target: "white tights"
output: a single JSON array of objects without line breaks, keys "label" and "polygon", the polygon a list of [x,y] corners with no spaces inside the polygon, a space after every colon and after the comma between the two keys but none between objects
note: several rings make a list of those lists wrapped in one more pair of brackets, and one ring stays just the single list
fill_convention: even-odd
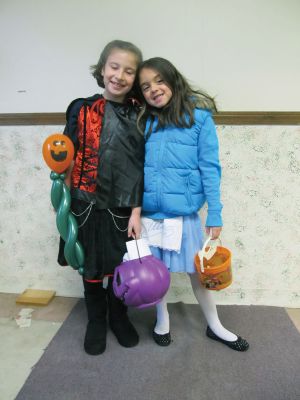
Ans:
[{"label": "white tights", "polygon": [[[224,328],[219,319],[216,306],[213,298],[213,294],[208,290],[203,287],[199,282],[197,274],[189,274],[193,291],[196,298],[201,308],[206,319],[207,323],[215,334],[219,337],[225,340],[229,341],[233,341],[237,340],[237,336],[231,332]],[[164,298],[160,303],[156,305],[157,313],[157,322],[154,331],[158,334],[167,334],[170,330],[169,314],[168,312],[166,299]]]}]

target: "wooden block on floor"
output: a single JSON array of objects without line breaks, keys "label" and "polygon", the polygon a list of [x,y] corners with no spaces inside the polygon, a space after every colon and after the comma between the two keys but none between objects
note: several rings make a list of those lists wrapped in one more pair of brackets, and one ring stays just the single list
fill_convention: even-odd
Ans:
[{"label": "wooden block on floor", "polygon": [[26,289],[22,294],[17,297],[16,302],[17,303],[25,304],[42,305],[47,305],[54,297],[56,293],[55,291],[47,290],[30,289]]}]

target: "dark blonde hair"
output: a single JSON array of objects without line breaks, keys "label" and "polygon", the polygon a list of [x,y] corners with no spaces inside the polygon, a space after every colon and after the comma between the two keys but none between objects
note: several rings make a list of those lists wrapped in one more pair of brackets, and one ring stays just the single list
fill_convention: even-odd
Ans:
[{"label": "dark blonde hair", "polygon": [[[152,122],[156,116],[158,119],[158,123],[157,128],[165,127],[167,125],[174,125],[180,127],[191,127],[194,123],[194,108],[201,108],[209,110],[212,112],[217,112],[217,108],[214,99],[204,92],[202,91],[193,89],[184,77],[175,67],[172,63],[165,59],[160,57],[154,57],[143,62],[139,65],[138,74],[140,73],[142,69],[147,68],[157,71],[162,79],[172,92],[172,97],[168,104],[161,109],[153,107],[148,104],[144,104],[144,109],[139,118],[139,121],[144,121],[145,117],[151,117]],[[141,98],[142,96],[141,88],[139,88]]]},{"label": "dark blonde hair", "polygon": [[[103,80],[102,71],[106,63],[109,56],[114,49],[118,49],[130,52],[136,56],[137,64],[138,65],[141,63],[143,58],[141,50],[136,46],[130,42],[119,40],[113,40],[106,45],[103,50],[101,54],[97,64],[91,66],[90,69],[92,74],[101,88],[104,88],[104,84]],[[138,84],[136,79],[133,86],[133,91],[131,91],[131,96],[135,92],[136,94],[137,90]]]}]

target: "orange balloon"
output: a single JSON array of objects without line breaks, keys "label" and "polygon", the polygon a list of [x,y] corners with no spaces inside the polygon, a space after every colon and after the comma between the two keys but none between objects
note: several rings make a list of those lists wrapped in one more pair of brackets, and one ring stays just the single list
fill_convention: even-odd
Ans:
[{"label": "orange balloon", "polygon": [[42,150],[44,159],[46,163],[50,169],[57,173],[61,173],[65,171],[70,165],[74,155],[74,146],[70,138],[62,134],[57,133],[50,136],[45,140]]}]

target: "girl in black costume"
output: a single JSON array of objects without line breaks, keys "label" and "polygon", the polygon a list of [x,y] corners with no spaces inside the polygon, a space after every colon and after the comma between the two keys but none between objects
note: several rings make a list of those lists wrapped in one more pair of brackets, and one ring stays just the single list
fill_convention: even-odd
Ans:
[{"label": "girl in black costume", "polygon": [[[126,249],[126,242],[132,237],[140,237],[140,218],[143,184],[144,140],[136,126],[136,120],[139,110],[138,104],[134,96],[137,66],[142,60],[142,52],[132,43],[116,40],[106,45],[97,64],[92,67],[92,72],[99,86],[104,88],[103,94],[74,100],[67,109],[67,122],[64,132],[74,143],[75,151],[74,161],[67,173],[66,182],[70,187],[72,202],[71,208],[77,219],[79,228],[78,239],[83,246],[85,257],[83,284],[88,320],[83,349],[90,355],[102,354],[106,348],[107,314],[108,309],[109,324],[119,343],[125,347],[132,347],[138,344],[139,336],[127,316],[127,309],[120,300],[115,297],[112,287],[112,278],[115,267],[121,263]],[[61,241],[58,263],[66,265],[63,255],[64,241]],[[103,288],[103,278],[109,276],[107,289]]]}]

